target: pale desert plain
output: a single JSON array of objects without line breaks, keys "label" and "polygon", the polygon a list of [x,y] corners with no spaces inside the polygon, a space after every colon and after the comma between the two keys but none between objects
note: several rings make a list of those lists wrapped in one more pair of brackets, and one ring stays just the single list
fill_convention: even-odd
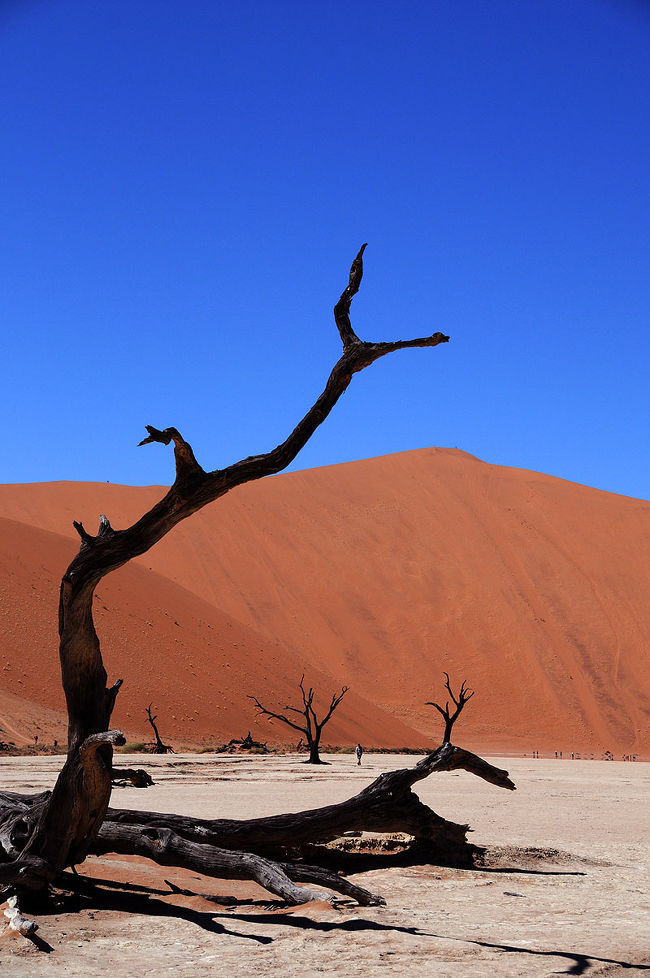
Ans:
[{"label": "pale desert plain", "polygon": [[[442,816],[472,825],[471,842],[486,849],[483,867],[469,870],[427,865],[390,865],[391,850],[384,855],[389,864],[353,877],[386,899],[386,907],[360,907],[344,899],[287,908],[253,883],[217,880],[123,856],[90,857],[78,871],[103,883],[75,904],[63,904],[40,916],[35,943],[6,930],[0,938],[0,972],[11,977],[153,975],[172,978],[207,976],[337,975],[526,976],[570,975],[613,976],[650,971],[649,764],[508,757],[490,759],[509,770],[518,790],[505,792],[464,772],[436,774],[416,785],[421,798]],[[327,767],[308,767],[299,755],[229,756],[208,754],[128,757],[129,764],[146,766],[157,783],[148,789],[118,788],[111,801],[117,807],[181,812],[199,817],[251,817],[315,807],[349,798],[384,771],[414,764],[415,757],[367,753],[360,768],[351,755],[329,755]],[[53,785],[60,761],[57,757],[8,757],[0,760],[0,776],[6,790],[37,791]],[[374,843],[365,836],[350,843],[364,850]],[[196,895],[174,894],[164,880]]]}]

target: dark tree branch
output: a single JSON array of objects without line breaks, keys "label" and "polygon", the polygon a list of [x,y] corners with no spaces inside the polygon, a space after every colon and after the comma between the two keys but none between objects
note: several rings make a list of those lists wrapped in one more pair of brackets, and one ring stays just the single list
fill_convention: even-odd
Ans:
[{"label": "dark tree branch", "polygon": [[[301,733],[305,733],[304,728],[299,726],[291,721],[285,714],[272,712],[264,707],[255,696],[249,695],[248,697],[253,701],[258,710],[257,716],[266,715],[270,720],[275,719],[282,722]],[[302,714],[302,711],[296,710],[294,711]],[[294,708],[285,707],[285,709],[292,709]]]},{"label": "dark tree branch", "polygon": [[[312,687],[306,692],[304,686],[304,672],[299,684],[303,701],[303,714],[305,717],[305,731],[307,738],[307,742],[311,751],[314,740],[314,730],[312,727],[312,718],[313,720],[315,729],[318,735],[318,722],[312,704],[313,703],[314,691]],[[296,709],[295,712],[300,712]]]},{"label": "dark tree branch", "polygon": [[320,730],[327,723],[349,689],[349,686],[343,686],[339,694],[333,694],[328,712],[318,726]]},{"label": "dark tree branch", "polygon": [[384,903],[382,899],[322,868],[272,861],[253,853],[229,850],[188,840],[170,828],[116,823],[94,843],[93,852],[100,855],[111,852],[146,856],[161,865],[180,867],[217,878],[253,880],[270,892],[295,905],[314,900],[330,899],[325,893],[294,885],[293,880],[321,885],[338,892],[353,896],[363,905]]},{"label": "dark tree branch", "polygon": [[353,343],[358,343],[359,339],[351,325],[349,314],[352,298],[358,292],[363,274],[363,253],[368,244],[364,243],[352,264],[349,276],[349,283],[334,308],[335,321],[340,334],[344,349],[348,348]]},{"label": "dark tree branch", "polygon": [[73,521],[73,526],[81,538],[82,544],[91,547],[95,545],[96,541],[100,538],[109,536],[115,532],[112,528],[108,519],[104,514],[100,514],[98,532],[96,536],[93,536],[86,531],[82,523],[77,521]]},{"label": "dark tree branch", "polygon": [[196,460],[191,446],[182,437],[176,428],[170,427],[162,431],[146,424],[146,429],[149,433],[148,437],[139,443],[138,447],[149,443],[156,442],[168,445],[173,441],[177,473],[177,481],[188,481],[192,476],[206,475]]},{"label": "dark tree branch", "polygon": [[85,544],[88,546],[92,546],[95,542],[95,538],[84,529],[83,523],[77,521],[73,521],[73,526],[79,535],[82,541],[82,545]]},{"label": "dark tree branch", "polygon": [[106,707],[109,717],[112,713],[116,699],[120,689],[123,683],[123,679],[119,678],[111,687],[106,690]]},{"label": "dark tree branch", "polygon": [[[85,582],[96,584],[101,577],[149,549],[176,524],[237,486],[279,472],[289,465],[317,428],[325,419],[349,385],[354,374],[391,352],[410,347],[432,347],[448,341],[450,337],[438,332],[426,337],[378,343],[360,341],[354,333],[349,341],[344,340],[343,354],[333,369],[323,392],[285,441],[267,453],[246,458],[224,469],[207,472],[197,463],[190,446],[175,428],[158,429],[148,425],[149,436],[140,444],[158,442],[167,445],[174,441],[177,466],[177,478],[165,497],[131,527],[114,533],[113,539],[98,554],[96,546],[91,556],[82,551],[71,565],[66,576],[78,588]],[[362,270],[360,265],[337,304],[337,311],[344,307],[347,317],[350,303],[360,284]],[[340,332],[339,312],[335,315]]]}]

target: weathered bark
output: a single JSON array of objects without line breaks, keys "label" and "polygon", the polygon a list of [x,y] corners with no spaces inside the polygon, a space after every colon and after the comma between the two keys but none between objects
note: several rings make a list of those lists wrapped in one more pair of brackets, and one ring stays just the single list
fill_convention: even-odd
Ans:
[{"label": "weathered bark", "polygon": [[116,853],[142,855],[162,865],[185,868],[215,878],[252,880],[289,903],[297,904],[313,900],[329,899],[328,894],[297,886],[292,881],[317,884],[353,897],[363,904],[382,903],[382,899],[322,868],[270,860],[254,853],[230,850],[192,841],[170,828],[151,825],[115,823],[92,844],[94,854]]},{"label": "weathered bark", "polygon": [[353,263],[348,283],[333,311],[343,345],[343,353],[330,374],[322,394],[286,439],[270,452],[246,458],[224,469],[204,470],[176,428],[159,429],[147,425],[148,436],[141,443],[174,444],[176,473],[174,482],[162,499],[130,527],[116,530],[102,514],[96,536],[89,533],[80,522],[73,523],[81,539],[80,550],[67,569],[61,582],[59,606],[59,654],[68,715],[68,755],[51,795],[25,807],[10,808],[0,815],[5,834],[0,855],[0,886],[12,885],[18,890],[44,888],[64,868],[79,862],[91,851],[105,816],[110,796],[113,746],[124,741],[120,732],[109,730],[111,715],[122,679],[109,686],[93,621],[93,595],[100,580],[135,557],[145,553],[180,522],[239,485],[279,472],[288,466],[347,389],[354,374],[391,352],[412,347],[434,347],[449,340],[442,332],[415,339],[373,343],[360,340],[352,328],[349,315],[351,301],[361,285],[364,245]]},{"label": "weathered bark", "polygon": [[[500,787],[515,790],[506,771],[495,767],[476,755],[445,743],[419,762],[415,767],[386,773],[354,797],[339,804],[303,812],[246,820],[213,819],[204,820],[173,814],[109,809],[92,851],[97,854],[112,852],[142,854],[161,862],[220,877],[253,879],[291,903],[309,899],[304,890],[290,891],[281,877],[269,875],[266,862],[257,865],[255,857],[279,859],[283,872],[293,880],[315,882],[353,897],[361,903],[384,901],[376,895],[355,892],[352,883],[343,891],[340,877],[314,876],[314,867],[284,862],[288,855],[298,858],[314,844],[330,842],[353,830],[380,833],[405,833],[439,851],[444,858],[457,857],[467,848],[467,826],[444,820],[420,801],[411,789],[414,784],[433,773],[463,769]],[[300,865],[305,876],[294,875]]]},{"label": "weathered bark", "polygon": [[[311,686],[307,691],[304,686],[304,672],[299,683],[303,704],[300,708],[288,705],[283,708],[283,712],[277,713],[265,708],[255,696],[249,696],[255,704],[258,710],[258,715],[266,716],[271,722],[274,718],[304,735],[309,749],[309,759],[307,763],[318,764],[324,763],[320,757],[319,752],[322,730],[333,714],[350,687],[343,686],[340,693],[332,695],[329,708],[323,719],[319,721],[313,706],[314,690]],[[289,718],[286,713],[290,713],[305,717],[302,725]]]},{"label": "weathered bark", "polygon": [[412,786],[430,774],[463,769],[499,787],[514,790],[515,786],[507,772],[492,765],[475,754],[449,744],[443,744],[413,767],[385,773],[355,796],[338,804],[301,812],[246,820],[221,819],[203,820],[185,816],[160,813],[109,809],[100,833],[102,845],[108,844],[115,826],[128,824],[170,829],[189,840],[233,850],[245,850],[268,854],[288,848],[296,849],[312,843],[329,841],[355,830],[381,833],[404,832],[421,841],[460,845],[464,844],[468,827],[444,820],[420,801],[412,790]]}]

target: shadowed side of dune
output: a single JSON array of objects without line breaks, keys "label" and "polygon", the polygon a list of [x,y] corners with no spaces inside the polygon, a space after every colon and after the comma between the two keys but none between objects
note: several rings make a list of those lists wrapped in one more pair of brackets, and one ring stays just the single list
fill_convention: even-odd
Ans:
[{"label": "shadowed side of dune", "polygon": [[[164,736],[178,743],[215,745],[251,731],[255,739],[276,743],[297,742],[299,735],[279,724],[256,718],[254,705],[247,697],[251,692],[272,705],[299,702],[298,681],[307,664],[291,649],[266,638],[154,571],[134,563],[104,580],[96,593],[95,618],[110,683],[119,677],[125,678],[112,719],[137,739],[151,740],[152,732],[146,721],[145,707],[153,701]],[[31,744],[36,734],[42,742],[65,741],[65,708],[58,663],[57,609],[59,578],[75,550],[72,541],[18,522],[1,519],[0,578],[4,592],[0,620],[0,739]],[[337,744],[352,744],[359,740],[378,746],[420,746],[425,739],[351,689],[325,730],[324,740]],[[329,695],[341,687],[338,679],[312,664],[306,675],[318,691],[317,706],[325,706]]]}]

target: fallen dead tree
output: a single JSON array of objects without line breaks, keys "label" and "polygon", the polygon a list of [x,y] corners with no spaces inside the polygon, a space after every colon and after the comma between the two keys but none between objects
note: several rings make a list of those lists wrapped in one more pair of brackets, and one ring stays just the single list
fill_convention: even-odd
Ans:
[{"label": "fallen dead tree", "polygon": [[[96,855],[112,853],[144,856],[164,866],[182,867],[214,878],[251,879],[291,904],[323,898],[327,895],[296,884],[313,884],[353,898],[363,905],[384,903],[383,899],[322,866],[304,864],[305,853],[313,854],[315,846],[339,838],[349,832],[404,833],[412,837],[414,847],[425,845],[430,858],[437,852],[443,861],[460,858],[467,847],[468,826],[444,819],[419,800],[412,786],[432,774],[462,769],[501,788],[515,789],[506,771],[461,748],[445,743],[411,767],[385,773],[356,795],[338,804],[298,813],[244,820],[223,819],[203,820],[183,815],[109,808],[89,852]],[[50,791],[28,796],[0,792],[0,810],[19,805],[24,814],[47,804],[51,796]],[[4,833],[0,823],[0,844]]]},{"label": "fallen dead tree", "polygon": [[59,606],[59,652],[68,716],[68,755],[52,791],[32,796],[0,792],[0,891],[14,898],[11,917],[25,930],[20,904],[31,897],[47,898],[48,888],[57,882],[65,868],[79,864],[89,853],[118,852],[145,855],[164,865],[186,866],[208,875],[255,879],[272,892],[293,903],[323,896],[310,886],[325,886],[369,903],[376,898],[327,870],[284,859],[273,860],[264,852],[298,851],[303,843],[362,826],[377,831],[407,830],[417,838],[441,837],[460,845],[467,827],[445,822],[419,802],[410,787],[431,772],[462,767],[500,786],[512,787],[505,773],[447,743],[411,769],[383,776],[344,805],[267,820],[202,823],[176,816],[109,811],[113,748],[125,743],[121,731],[110,729],[110,720],[122,679],[109,685],[93,620],[93,595],[103,577],[151,548],[178,523],[238,486],[280,471],[290,464],[348,387],[354,374],[391,352],[411,347],[434,347],[449,340],[443,333],[395,342],[364,342],[353,331],[348,312],[363,275],[363,245],[352,265],[348,283],[333,311],[344,350],[329,377],[323,392],[285,441],[268,453],[246,458],[222,470],[205,471],[197,461],[190,445],[173,426],[162,430],[147,425],[148,435],[140,444],[173,444],[176,468],[175,481],[163,498],[129,528],[117,529],[101,514],[97,534],[90,534],[80,521],[73,523],[81,539],[80,550],[62,577]]},{"label": "fallen dead tree", "polygon": [[356,795],[338,804],[298,813],[245,820],[220,819],[204,820],[179,815],[108,809],[93,852],[126,851],[122,848],[110,850],[109,846],[136,834],[133,830],[170,831],[193,843],[240,851],[245,849],[270,856],[290,850],[295,852],[310,844],[329,841],[352,831],[384,833],[402,832],[412,836],[415,841],[460,848],[465,845],[469,827],[443,819],[421,802],[412,789],[413,785],[432,774],[463,769],[497,786],[511,790],[515,788],[506,771],[495,767],[480,757],[446,742],[412,767],[385,773]]},{"label": "fallen dead tree", "polygon": [[244,738],[232,738],[227,744],[215,749],[215,753],[236,753],[240,751],[249,751],[253,750],[259,753],[270,753],[266,742],[261,742],[254,740],[250,730]]},{"label": "fallen dead tree", "polygon": [[[345,891],[340,877],[322,867],[306,866],[301,861],[315,852],[315,848],[351,832],[402,833],[411,837],[413,849],[426,849],[430,859],[437,852],[441,860],[467,862],[469,826],[443,819],[417,797],[412,786],[432,774],[462,769],[497,786],[511,790],[515,788],[507,772],[492,765],[480,757],[450,743],[452,728],[472,694],[463,681],[457,698],[446,673],[446,687],[457,709],[451,714],[448,702],[444,708],[431,702],[445,718],[444,743],[412,767],[385,773],[352,798],[335,805],[298,813],[245,820],[222,819],[204,820],[173,814],[109,809],[92,850],[97,855],[112,853],[138,854],[217,877],[251,878],[284,899],[307,900],[304,889],[288,886],[292,881],[313,882],[353,897],[361,903],[383,903],[382,898],[345,881]],[[284,876],[269,876],[268,859],[279,862]],[[296,876],[298,866],[303,876]]]},{"label": "fallen dead tree", "polygon": [[112,784],[121,786],[129,784],[134,787],[142,788],[152,786],[154,783],[150,774],[144,769],[122,768],[117,768],[112,766],[111,778]]}]

